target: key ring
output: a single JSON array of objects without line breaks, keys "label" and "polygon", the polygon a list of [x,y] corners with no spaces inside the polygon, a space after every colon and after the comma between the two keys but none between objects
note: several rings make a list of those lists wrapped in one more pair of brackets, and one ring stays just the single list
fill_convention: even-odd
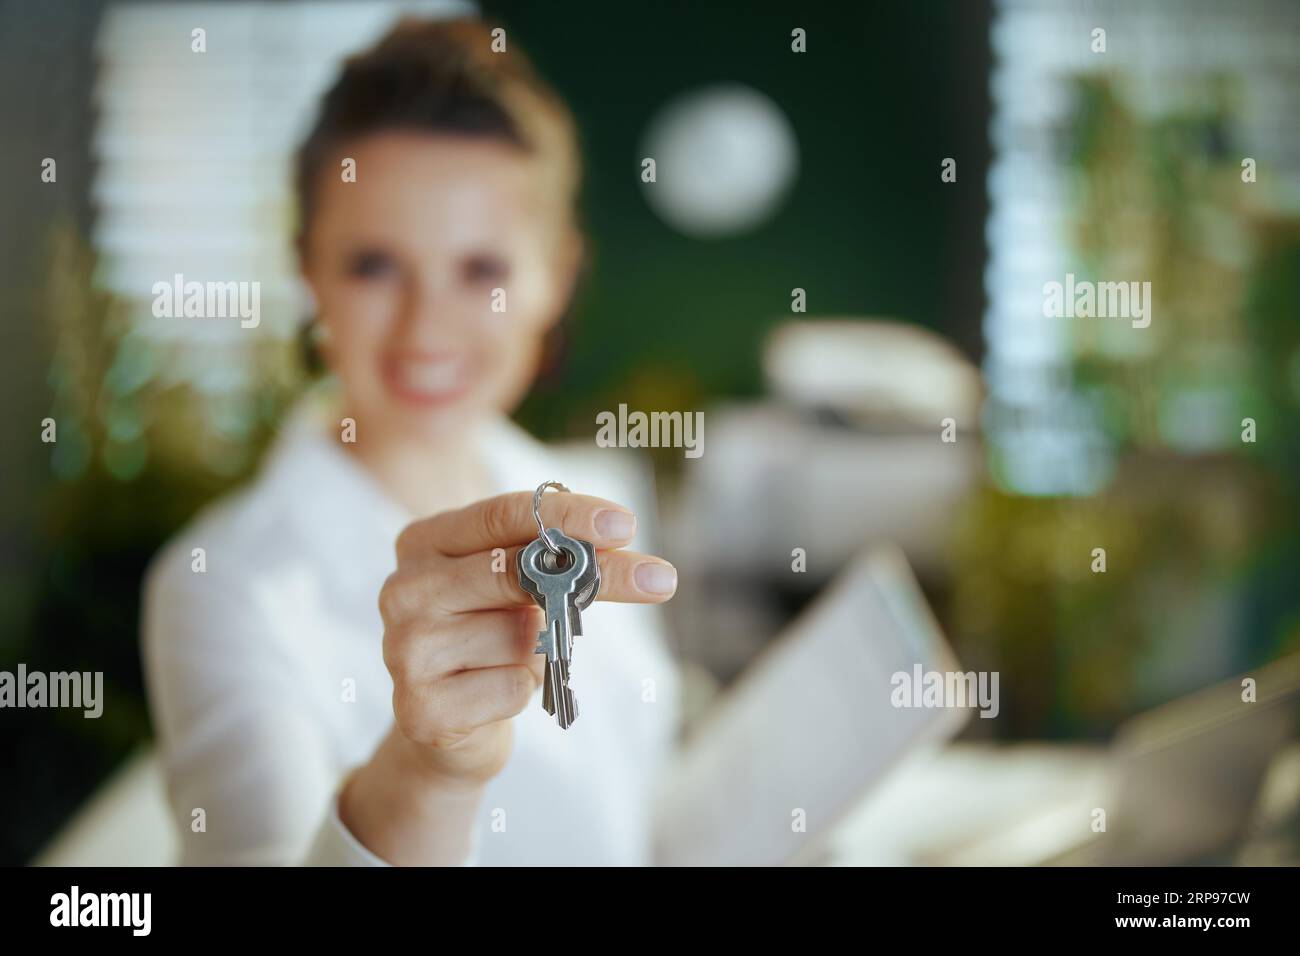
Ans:
[{"label": "key ring", "polygon": [[538,486],[534,493],[532,507],[534,518],[538,527],[541,540],[547,549],[557,558],[563,557],[564,553],[550,538],[540,515],[540,505],[542,497],[548,487],[553,487],[562,492],[571,493],[567,487],[558,481],[547,481]]}]

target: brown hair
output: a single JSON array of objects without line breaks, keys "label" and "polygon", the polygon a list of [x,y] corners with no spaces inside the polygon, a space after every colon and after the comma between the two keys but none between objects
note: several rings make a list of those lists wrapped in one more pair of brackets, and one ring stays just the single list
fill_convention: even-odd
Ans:
[{"label": "brown hair", "polygon": [[296,168],[300,241],[310,225],[316,179],[323,167],[337,159],[336,151],[348,141],[380,131],[407,130],[487,138],[509,143],[539,157],[552,177],[554,194],[571,214],[581,175],[576,129],[569,109],[512,41],[507,52],[493,52],[492,27],[476,19],[428,20],[404,18],[370,49],[347,59],[340,76],[324,97],[317,118],[298,153]]},{"label": "brown hair", "polygon": [[[299,210],[297,241],[301,252],[313,217],[318,178],[327,166],[336,168],[342,146],[360,137],[385,131],[404,130],[483,138],[508,143],[535,156],[547,177],[548,197],[558,202],[569,223],[576,223],[576,200],[581,177],[581,164],[575,124],[566,104],[538,74],[513,39],[505,52],[493,52],[493,27],[476,19],[428,20],[405,17],[372,47],[347,59],[337,80],[324,96],[317,116],[296,157],[295,179]],[[552,359],[562,332],[557,329],[547,346]],[[309,354],[308,366],[319,363]]]}]

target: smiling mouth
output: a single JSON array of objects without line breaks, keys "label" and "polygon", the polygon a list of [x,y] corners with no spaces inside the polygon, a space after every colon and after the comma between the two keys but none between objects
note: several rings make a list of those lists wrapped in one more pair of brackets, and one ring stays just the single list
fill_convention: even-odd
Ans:
[{"label": "smiling mouth", "polygon": [[443,356],[445,357],[415,359],[407,358],[398,359],[389,363],[386,368],[387,378],[390,386],[402,399],[424,405],[444,403],[460,396],[467,390],[470,383],[470,368],[467,360],[459,356]]}]

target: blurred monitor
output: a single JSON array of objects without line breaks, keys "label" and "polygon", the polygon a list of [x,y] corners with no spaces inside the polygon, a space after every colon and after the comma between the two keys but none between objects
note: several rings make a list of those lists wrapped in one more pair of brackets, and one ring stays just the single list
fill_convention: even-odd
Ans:
[{"label": "blurred monitor", "polygon": [[[1295,733],[1300,712],[1300,655],[1288,656],[1265,667],[1179,699],[1134,718],[1122,727],[1115,741],[1106,803],[1108,830],[1047,862],[1066,865],[1169,865],[1228,862],[1246,834],[1268,765]],[[1245,679],[1255,681],[1255,701],[1243,700]]]}]

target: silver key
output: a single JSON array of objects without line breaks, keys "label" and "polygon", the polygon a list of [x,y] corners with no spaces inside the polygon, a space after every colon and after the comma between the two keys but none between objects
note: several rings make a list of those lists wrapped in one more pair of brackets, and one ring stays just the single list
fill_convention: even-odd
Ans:
[{"label": "silver key", "polygon": [[[590,551],[593,562],[592,568],[574,583],[575,593],[569,602],[570,636],[575,637],[582,634],[580,612],[585,610],[594,600],[599,588],[599,565],[594,563],[594,549],[587,542],[578,541]],[[548,665],[544,672],[543,695],[543,708],[553,716],[557,711],[555,692],[556,685],[562,683],[567,686],[570,674],[572,652],[571,647],[569,661],[562,660],[554,667]],[[541,607],[546,608],[545,596],[528,576],[521,573],[519,582]],[[579,712],[576,698],[570,693],[572,715],[575,719]],[[551,568],[550,558],[544,554],[541,559],[544,568]]]},{"label": "silver key", "polygon": [[545,654],[547,659],[543,691],[543,707],[555,717],[561,729],[569,727],[578,716],[578,703],[569,686],[569,675],[574,637],[581,634],[581,612],[593,602],[599,589],[599,568],[592,543],[572,538],[555,529],[545,529],[546,536],[566,557],[564,565],[560,566],[541,536],[519,552],[517,559],[520,583],[545,610],[547,627],[539,633],[536,653]]}]

